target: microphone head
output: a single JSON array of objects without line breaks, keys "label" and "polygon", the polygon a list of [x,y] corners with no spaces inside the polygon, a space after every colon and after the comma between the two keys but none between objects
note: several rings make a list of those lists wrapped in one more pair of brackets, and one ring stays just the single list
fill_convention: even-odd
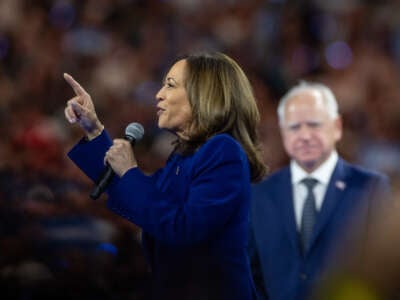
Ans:
[{"label": "microphone head", "polygon": [[144,133],[144,129],[142,125],[138,123],[134,122],[128,125],[125,130],[125,138],[130,141],[137,141],[141,139],[143,137]]}]

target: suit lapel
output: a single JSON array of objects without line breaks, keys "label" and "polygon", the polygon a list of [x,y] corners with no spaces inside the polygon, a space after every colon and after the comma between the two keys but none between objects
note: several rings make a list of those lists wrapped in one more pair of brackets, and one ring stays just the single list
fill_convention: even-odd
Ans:
[{"label": "suit lapel", "polygon": [[295,249],[299,249],[298,231],[295,219],[293,199],[293,190],[291,182],[291,177],[290,168],[286,168],[283,173],[281,179],[280,187],[275,190],[279,191],[276,195],[276,201],[280,211],[282,215],[282,219],[285,224],[284,224],[286,232],[292,244]]},{"label": "suit lapel", "polygon": [[309,251],[312,247],[314,242],[327,224],[330,218],[334,212],[339,202],[343,201],[347,188],[348,182],[346,182],[345,166],[343,161],[340,158],[337,164],[332,175],[326,191],[324,200],[320,211],[318,215],[317,220],[309,249]]}]

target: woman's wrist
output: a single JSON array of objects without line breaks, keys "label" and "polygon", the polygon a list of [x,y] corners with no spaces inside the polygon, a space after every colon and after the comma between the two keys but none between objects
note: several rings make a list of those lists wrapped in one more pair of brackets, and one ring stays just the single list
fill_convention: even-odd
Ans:
[{"label": "woman's wrist", "polygon": [[89,141],[92,140],[101,134],[104,129],[104,125],[102,125],[99,121],[98,123],[92,131],[86,133],[87,138]]}]

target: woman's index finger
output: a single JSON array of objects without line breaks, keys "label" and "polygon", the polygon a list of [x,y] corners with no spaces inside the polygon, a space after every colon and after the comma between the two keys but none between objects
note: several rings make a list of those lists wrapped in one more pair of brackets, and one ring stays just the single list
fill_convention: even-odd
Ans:
[{"label": "woman's index finger", "polygon": [[75,80],[74,80],[72,76],[66,73],[64,73],[64,77],[65,79],[72,88],[77,96],[81,96],[87,93],[83,87]]}]

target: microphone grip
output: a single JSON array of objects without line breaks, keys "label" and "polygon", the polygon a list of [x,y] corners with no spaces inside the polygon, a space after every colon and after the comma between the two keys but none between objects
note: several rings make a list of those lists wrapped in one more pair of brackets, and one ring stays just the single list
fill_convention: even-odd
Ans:
[{"label": "microphone grip", "polygon": [[92,190],[90,194],[90,197],[94,200],[95,200],[103,193],[115,174],[113,170],[110,165],[107,164],[105,171],[100,177],[99,181],[95,185]]},{"label": "microphone grip", "polygon": [[[94,200],[95,200],[103,193],[113,178],[115,174],[110,165],[107,163],[106,167],[94,186],[89,196]],[[141,139],[143,135],[144,131],[142,126],[138,123],[132,123],[125,129],[125,140],[129,141],[132,147],[133,147],[137,139]]]}]

